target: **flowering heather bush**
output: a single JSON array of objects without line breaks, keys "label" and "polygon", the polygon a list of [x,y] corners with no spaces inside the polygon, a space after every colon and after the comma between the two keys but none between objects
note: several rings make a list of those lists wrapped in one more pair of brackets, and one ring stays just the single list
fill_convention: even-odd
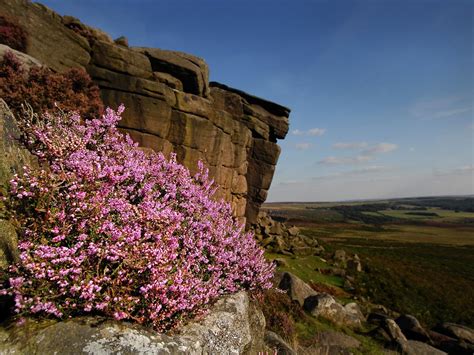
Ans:
[{"label": "flowering heather bush", "polygon": [[214,191],[204,166],[194,176],[174,159],[168,160],[160,153],[144,153],[126,136],[117,131],[116,124],[124,108],[120,106],[117,113],[109,108],[101,119],[86,120],[83,124],[77,114],[47,114],[41,119],[30,113],[19,121],[23,143],[50,168],[37,171],[29,170],[11,180],[10,197],[6,202],[17,225],[22,227],[19,239],[20,262],[10,268],[9,287],[0,292],[14,297],[16,312],[21,315],[38,314],[62,317],[92,312],[152,325],[158,330],[167,330],[221,295],[243,289],[269,288],[274,266],[265,261],[251,234],[242,234],[242,229],[232,217],[230,205],[210,199]]},{"label": "flowering heather bush", "polygon": [[33,67],[28,71],[24,69],[19,61],[13,53],[7,52],[4,57],[0,62],[0,95],[5,101],[13,112],[18,116],[21,112],[21,106],[26,102],[33,107],[36,112],[41,112],[54,109],[56,104],[64,110],[76,110],[85,118],[89,118],[98,117],[103,111],[103,105],[99,95],[99,90],[97,86],[93,84],[88,74],[81,68],[73,68],[61,74],[55,73],[46,67]]},{"label": "flowering heather bush", "polygon": [[27,42],[27,36],[26,32],[17,22],[10,18],[0,15],[0,43],[8,46],[12,48],[23,52],[26,50]]}]

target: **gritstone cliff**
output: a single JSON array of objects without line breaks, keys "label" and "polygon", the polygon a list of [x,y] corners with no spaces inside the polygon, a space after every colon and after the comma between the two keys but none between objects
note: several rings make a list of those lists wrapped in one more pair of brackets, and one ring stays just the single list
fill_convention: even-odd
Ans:
[{"label": "gritstone cliff", "polygon": [[83,24],[73,17],[59,15],[43,5],[24,0],[1,0],[0,5],[0,14],[16,20],[26,31],[28,35],[26,53],[58,72],[73,67],[83,67],[98,85],[105,105],[115,108],[122,102],[126,108],[120,127],[143,147],[154,149],[166,153],[175,152],[179,161],[193,171],[200,159],[210,168],[210,174],[220,186],[216,195],[231,203],[235,215],[250,224],[255,222],[259,208],[266,199],[280,151],[276,139],[283,139],[288,131],[289,109],[282,106],[215,82],[209,82],[208,66],[203,59],[185,53],[155,48],[129,47],[124,37],[114,41],[106,33]]}]

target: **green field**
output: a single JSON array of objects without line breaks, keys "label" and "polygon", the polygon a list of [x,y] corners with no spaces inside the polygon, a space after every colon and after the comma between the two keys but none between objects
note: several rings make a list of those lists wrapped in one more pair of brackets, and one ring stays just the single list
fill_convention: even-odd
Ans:
[{"label": "green field", "polygon": [[[471,210],[474,203],[474,199],[452,200],[444,198],[438,200],[434,199],[414,199],[354,202],[337,204],[317,203],[266,204],[265,209],[275,218],[300,227],[305,235],[316,238],[326,247],[327,252],[326,259],[335,249],[344,249],[348,252],[357,254],[361,257],[365,271],[357,278],[356,293],[367,298],[372,302],[382,304],[396,311],[414,315],[429,327],[439,322],[449,321],[474,326],[474,309],[471,305],[474,295],[474,214]],[[338,287],[337,281],[313,274],[315,267],[306,260],[294,259],[289,265],[293,270],[314,280]],[[304,270],[311,267],[311,271]]]}]

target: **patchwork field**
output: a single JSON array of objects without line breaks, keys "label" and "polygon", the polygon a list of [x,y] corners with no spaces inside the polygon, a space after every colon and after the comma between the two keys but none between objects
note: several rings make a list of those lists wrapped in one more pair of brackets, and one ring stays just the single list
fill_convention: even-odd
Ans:
[{"label": "patchwork field", "polygon": [[[304,234],[317,239],[326,247],[327,257],[337,249],[343,249],[350,253],[356,253],[361,257],[364,267],[364,272],[360,274],[355,285],[357,294],[399,312],[413,314],[429,326],[444,321],[458,322],[470,326],[474,326],[474,309],[471,305],[474,295],[474,199],[469,197],[465,198],[442,198],[411,199],[342,203],[290,203],[266,204],[265,209],[276,219],[299,226]],[[323,279],[328,276],[318,276],[309,271],[305,272],[305,268],[314,270],[315,266],[305,260],[296,258],[289,265],[302,274],[311,274],[311,278],[337,286],[337,280]]]}]

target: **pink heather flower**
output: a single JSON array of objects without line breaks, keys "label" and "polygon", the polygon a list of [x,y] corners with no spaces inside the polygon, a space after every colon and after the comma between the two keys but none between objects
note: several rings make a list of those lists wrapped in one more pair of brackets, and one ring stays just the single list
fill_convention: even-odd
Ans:
[{"label": "pink heather flower", "polygon": [[116,127],[124,108],[122,104],[116,113],[109,108],[101,118],[83,122],[77,114],[46,114],[40,119],[25,117],[19,121],[23,143],[47,168],[26,170],[24,174],[15,176],[11,182],[7,206],[22,229],[19,235],[20,261],[9,269],[9,287],[0,292],[14,296],[16,313],[23,315],[34,313],[61,318],[95,311],[116,319],[129,319],[162,330],[175,326],[185,317],[201,312],[202,306],[225,294],[244,289],[270,288],[274,266],[265,261],[262,250],[257,246],[252,234],[243,232],[242,228],[232,216],[230,205],[212,198],[215,188],[203,163],[199,161],[197,174],[193,175],[172,156],[168,161],[161,153],[145,154],[128,136],[120,133]]}]

